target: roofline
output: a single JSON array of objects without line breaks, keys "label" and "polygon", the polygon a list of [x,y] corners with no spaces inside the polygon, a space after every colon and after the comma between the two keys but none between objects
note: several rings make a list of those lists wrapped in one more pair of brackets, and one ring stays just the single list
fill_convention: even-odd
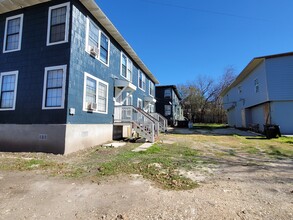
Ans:
[{"label": "roofline", "polygon": [[222,97],[226,95],[226,94],[229,90],[237,85],[247,77],[256,67],[266,59],[276,58],[281,57],[289,56],[293,56],[293,52],[286,52],[288,53],[283,53],[271,55],[256,57],[251,60],[248,64],[237,77],[229,86],[222,90],[222,91],[220,94]]},{"label": "roofline", "polygon": [[182,99],[181,95],[180,95],[176,85],[164,85],[160,86],[155,86],[158,88],[170,88],[171,87],[175,92],[179,100],[181,101]]},{"label": "roofline", "polygon": [[[100,23],[108,32],[118,43],[123,49],[135,62],[139,67],[155,84],[159,84],[159,82],[139,57],[133,49],[123,37],[113,24],[103,12],[94,0],[79,0]],[[32,0],[28,1],[18,0],[2,0],[0,3],[0,15],[8,12],[35,5],[51,1],[52,0]]]}]

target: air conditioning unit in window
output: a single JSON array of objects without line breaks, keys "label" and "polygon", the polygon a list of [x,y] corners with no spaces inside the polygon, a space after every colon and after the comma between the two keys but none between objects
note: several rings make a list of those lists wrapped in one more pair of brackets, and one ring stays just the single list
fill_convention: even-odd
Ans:
[{"label": "air conditioning unit in window", "polygon": [[96,110],[97,108],[97,103],[87,103],[87,110],[92,111]]},{"label": "air conditioning unit in window", "polygon": [[91,55],[95,57],[96,56],[98,56],[99,52],[99,48],[95,46],[90,46],[89,49]]}]

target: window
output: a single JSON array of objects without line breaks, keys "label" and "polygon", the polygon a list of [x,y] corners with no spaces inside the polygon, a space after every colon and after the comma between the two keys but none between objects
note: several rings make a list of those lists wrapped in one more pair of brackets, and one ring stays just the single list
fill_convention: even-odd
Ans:
[{"label": "window", "polygon": [[108,83],[105,82],[87,73],[85,73],[84,78],[84,97],[83,110],[86,111],[98,112],[99,113],[107,114],[108,108]]},{"label": "window", "polygon": [[47,46],[52,45],[68,42],[69,22],[69,13],[70,3],[65,3],[59,5],[53,6],[49,8],[48,20],[47,35]]},{"label": "window", "polygon": [[242,92],[242,86],[238,86],[238,93],[241,94]]},{"label": "window", "polygon": [[165,89],[164,92],[164,98],[171,98],[171,89],[169,88],[167,89]]},{"label": "window", "polygon": [[153,82],[151,80],[149,83],[149,95],[153,96],[154,98],[155,94],[155,87]]},{"label": "window", "polygon": [[138,108],[143,109],[143,103],[142,99],[138,98],[137,102],[137,106]]},{"label": "window", "polygon": [[92,20],[88,18],[87,21],[87,28],[86,47],[86,51],[92,55],[94,57],[102,62],[108,66],[109,64],[109,60],[110,42],[109,38],[104,34]]},{"label": "window", "polygon": [[132,81],[132,72],[133,66],[132,62],[125,54],[121,53],[121,75],[129,81]]},{"label": "window", "polygon": [[43,95],[43,101],[42,108],[45,109],[60,109],[64,108],[65,92],[66,72],[67,66],[65,65],[61,65],[63,66],[59,66],[49,67],[45,68],[44,84]]},{"label": "window", "polygon": [[166,105],[164,106],[165,116],[170,116],[171,114],[171,105]]},{"label": "window", "polygon": [[138,75],[138,87],[144,91],[145,91],[146,87],[146,78],[144,73],[143,72],[139,70]]},{"label": "window", "polygon": [[3,53],[9,52],[18,51],[21,49],[22,29],[23,25],[23,14],[20,15],[9,17],[6,19],[5,29],[4,42],[3,49]]},{"label": "window", "polygon": [[0,97],[0,110],[13,110],[15,109],[16,97],[17,87],[18,75],[18,71],[13,71],[11,72],[5,72],[0,74],[0,92],[1,90]]},{"label": "window", "polygon": [[259,91],[259,84],[258,79],[256,79],[254,80],[255,88],[255,92],[258,93]]}]

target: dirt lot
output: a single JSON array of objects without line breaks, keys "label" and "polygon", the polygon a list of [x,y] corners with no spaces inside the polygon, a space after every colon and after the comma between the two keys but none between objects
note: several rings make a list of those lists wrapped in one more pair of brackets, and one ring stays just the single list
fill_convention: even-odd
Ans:
[{"label": "dirt lot", "polygon": [[[66,176],[65,164],[79,164],[83,157],[92,153],[94,149],[67,156],[62,156],[39,154],[28,154],[0,153],[0,219],[177,219],[289,219],[293,219],[293,173],[292,142],[280,143],[275,140],[256,139],[253,134],[230,129],[204,130],[184,130],[180,129],[161,137],[161,144],[170,144],[170,149],[180,144],[200,152],[198,158],[201,162],[191,168],[176,170],[182,175],[198,183],[197,187],[187,190],[168,190],[155,182],[144,178],[139,174],[126,174],[110,175],[105,178],[101,178],[88,174]],[[39,164],[33,164],[31,158],[47,159],[52,162],[45,169]],[[265,151],[273,147],[284,145],[288,154],[278,151]],[[29,161],[31,169],[22,169],[24,160]],[[106,152],[116,151],[114,149],[110,149]],[[91,173],[92,168],[86,172]]]}]

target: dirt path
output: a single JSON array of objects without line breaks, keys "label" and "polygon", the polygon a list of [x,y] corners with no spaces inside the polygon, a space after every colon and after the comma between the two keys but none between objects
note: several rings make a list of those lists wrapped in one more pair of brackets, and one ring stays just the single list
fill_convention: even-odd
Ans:
[{"label": "dirt path", "polygon": [[[49,177],[36,171],[14,172],[8,172],[0,171],[0,219],[107,219],[241,219],[293,219],[293,160],[280,160],[252,157],[243,153],[233,157],[222,158],[214,165],[206,166],[201,169],[191,171],[187,174],[199,181],[200,185],[197,189],[185,191],[170,191],[159,189],[152,183],[137,175],[112,177],[98,184],[94,182],[60,178],[61,177]],[[224,146],[218,146],[206,143],[208,147],[206,157],[209,157],[208,150],[216,150],[220,151],[227,150]],[[182,141],[182,137],[167,135],[164,140],[175,141]],[[198,143],[194,142],[195,147],[202,148]]]}]

